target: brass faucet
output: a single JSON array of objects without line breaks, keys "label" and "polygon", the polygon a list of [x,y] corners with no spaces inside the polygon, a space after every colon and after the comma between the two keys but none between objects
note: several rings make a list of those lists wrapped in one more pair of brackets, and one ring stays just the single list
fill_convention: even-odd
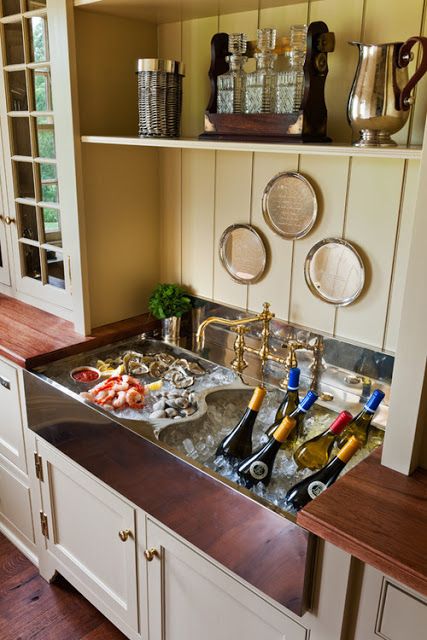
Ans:
[{"label": "brass faucet", "polygon": [[[322,358],[323,344],[320,338],[316,338],[316,342],[312,346],[291,340],[282,346],[289,348],[287,358],[274,354],[270,347],[271,321],[276,315],[270,311],[270,303],[264,303],[262,312],[254,316],[242,319],[232,320],[213,316],[208,318],[200,324],[196,336],[196,343],[199,351],[203,346],[205,331],[210,324],[217,324],[229,327],[237,334],[234,344],[234,350],[235,356],[230,365],[234,371],[240,374],[247,368],[248,364],[244,358],[245,352],[254,355],[260,359],[263,372],[267,361],[273,361],[283,366],[286,374],[279,386],[286,389],[289,369],[298,365],[296,351],[303,348],[313,351],[314,360],[311,366],[317,384],[317,378],[320,371],[317,363],[318,357]],[[245,344],[245,334],[247,330],[247,326],[258,322],[262,322],[261,345],[258,350]],[[312,368],[316,360],[316,366]]]}]

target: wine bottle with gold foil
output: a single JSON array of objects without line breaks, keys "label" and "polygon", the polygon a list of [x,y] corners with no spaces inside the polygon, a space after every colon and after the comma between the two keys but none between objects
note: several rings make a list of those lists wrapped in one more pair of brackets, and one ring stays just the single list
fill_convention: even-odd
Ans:
[{"label": "wine bottle with gold foil", "polygon": [[296,422],[294,418],[286,416],[274,432],[269,441],[254,453],[242,462],[238,468],[238,473],[243,484],[249,488],[260,481],[265,485],[269,484],[271,477],[275,460],[278,452],[281,446],[295,427]]},{"label": "wine bottle with gold foil", "polygon": [[357,452],[360,447],[360,441],[352,435],[349,440],[332,460],[325,466],[293,486],[287,493],[285,497],[285,507],[299,510],[325,490],[336,481],[341,472],[353,455]]},{"label": "wine bottle with gold foil", "polygon": [[252,437],[253,427],[266,393],[265,387],[256,387],[246,410],[238,423],[219,445],[216,452],[216,456],[223,456],[233,462],[241,460],[250,455],[252,451]]},{"label": "wine bottle with gold foil", "polygon": [[338,447],[342,447],[345,443],[352,435],[357,437],[362,447],[366,444],[372,419],[374,415],[385,395],[381,390],[374,390],[372,394],[362,410],[354,417],[340,437],[337,442]]},{"label": "wine bottle with gold foil", "polygon": [[285,416],[290,415],[296,410],[299,404],[299,395],[298,391],[299,389],[300,369],[296,367],[290,369],[289,373],[287,390],[283,399],[276,413],[275,422],[279,424]]},{"label": "wine bottle with gold foil", "polygon": [[[296,422],[295,428],[281,448],[288,448],[288,446],[292,446],[302,434],[304,419],[306,414],[317,400],[318,396],[316,392],[310,390],[302,400],[294,411],[289,416],[295,418]],[[271,437],[280,423],[275,421],[268,429],[266,432],[269,437]]]},{"label": "wine bottle with gold foil", "polygon": [[317,470],[327,464],[335,441],[345,428],[351,421],[353,417],[348,411],[343,411],[338,416],[330,426],[330,427],[318,435],[308,440],[298,447],[293,456],[298,468],[307,468],[313,470]]}]

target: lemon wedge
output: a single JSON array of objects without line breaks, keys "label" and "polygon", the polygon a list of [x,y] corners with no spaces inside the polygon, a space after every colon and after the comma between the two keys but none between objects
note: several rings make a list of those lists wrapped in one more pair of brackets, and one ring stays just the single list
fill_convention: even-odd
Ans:
[{"label": "lemon wedge", "polygon": [[148,391],[157,391],[161,389],[163,385],[163,379],[162,381],[161,379],[154,382],[145,385],[145,389]]}]

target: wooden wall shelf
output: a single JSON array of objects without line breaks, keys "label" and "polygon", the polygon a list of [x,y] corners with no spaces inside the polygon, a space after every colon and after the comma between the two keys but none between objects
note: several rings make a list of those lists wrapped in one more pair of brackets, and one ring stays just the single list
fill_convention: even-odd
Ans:
[{"label": "wooden wall shelf", "polygon": [[213,140],[200,140],[196,138],[179,138],[175,139],[157,138],[122,137],[117,136],[82,136],[82,143],[165,148],[227,151],[292,154],[313,155],[367,157],[409,159],[421,159],[422,146],[399,146],[386,149],[376,148],[362,149],[346,144],[286,144],[263,142],[240,142]]}]

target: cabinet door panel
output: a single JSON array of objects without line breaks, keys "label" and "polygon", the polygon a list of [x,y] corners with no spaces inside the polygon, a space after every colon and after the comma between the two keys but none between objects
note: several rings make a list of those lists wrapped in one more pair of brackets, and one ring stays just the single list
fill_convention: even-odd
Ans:
[{"label": "cabinet door panel", "polygon": [[30,491],[29,486],[12,473],[12,471],[6,468],[6,462],[4,465],[0,464],[0,523],[3,519],[4,524],[8,529],[12,524],[12,532],[14,528],[23,535],[28,542],[34,543],[34,534],[31,513]]},{"label": "cabinet door panel", "polygon": [[[131,628],[137,630],[136,563],[134,533],[134,510],[124,502],[44,443],[39,441],[39,452],[43,460],[44,482],[40,483],[42,487],[43,509],[48,517],[49,535],[47,539],[47,549],[60,563],[57,568],[61,573],[61,564],[68,569],[95,595],[94,604],[104,603],[113,614],[122,620]],[[120,540],[119,531],[130,530],[130,535],[126,542]]]},{"label": "cabinet door panel", "polygon": [[20,403],[19,384],[17,369],[0,359],[0,453],[22,471],[26,472],[25,450],[24,445],[22,419]]},{"label": "cabinet door panel", "polygon": [[234,640],[240,637],[246,640],[302,640],[306,637],[306,630],[230,576],[156,524],[148,519],[147,526],[147,547],[158,549],[160,556],[147,563],[149,602],[149,640]]}]

